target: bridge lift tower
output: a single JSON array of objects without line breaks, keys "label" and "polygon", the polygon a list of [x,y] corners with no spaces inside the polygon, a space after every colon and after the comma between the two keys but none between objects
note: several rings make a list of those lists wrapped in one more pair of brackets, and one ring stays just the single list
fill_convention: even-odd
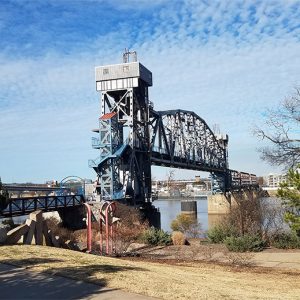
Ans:
[{"label": "bridge lift tower", "polygon": [[94,160],[89,160],[89,166],[95,170],[98,176],[98,189],[102,200],[122,200],[128,204],[133,205],[139,205],[151,202],[151,165],[149,129],[149,111],[151,106],[148,95],[148,87],[152,86],[152,73],[137,60],[136,52],[130,52],[126,50],[123,56],[123,63],[96,67],[95,71],[96,83],[96,90],[101,92],[101,108],[99,122],[99,128],[92,131],[98,133],[98,137],[92,139],[92,144],[94,148],[99,149],[100,154],[98,158]]}]

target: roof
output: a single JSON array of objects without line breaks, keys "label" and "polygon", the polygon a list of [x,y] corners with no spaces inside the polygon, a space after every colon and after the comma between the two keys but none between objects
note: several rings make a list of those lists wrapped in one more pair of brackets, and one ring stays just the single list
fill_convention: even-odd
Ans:
[{"label": "roof", "polygon": [[116,115],[116,112],[109,112],[111,113],[107,113],[100,117],[101,120],[105,120],[110,119]]}]

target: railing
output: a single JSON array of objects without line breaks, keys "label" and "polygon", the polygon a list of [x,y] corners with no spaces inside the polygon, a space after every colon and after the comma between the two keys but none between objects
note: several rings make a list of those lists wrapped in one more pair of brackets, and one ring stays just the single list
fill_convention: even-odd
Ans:
[{"label": "railing", "polygon": [[0,212],[0,217],[9,217],[14,216],[25,215],[36,210],[41,210],[46,212],[49,211],[53,211],[59,208],[72,207],[82,205],[85,201],[83,195],[66,195],[64,196],[51,196],[35,197],[15,198],[11,198],[6,208]]},{"label": "railing", "polygon": [[[88,162],[88,166],[91,168],[99,167],[97,166],[103,161],[109,158],[113,158],[117,157],[121,155],[123,150],[124,150],[129,143],[129,139],[126,139],[124,143],[119,145],[117,149],[115,149],[114,153],[108,154],[104,156],[100,156],[93,160],[94,159],[89,159]],[[100,140],[96,138],[92,138],[92,141],[96,140],[95,143],[96,144],[100,142],[98,141]],[[100,144],[99,143],[99,148],[100,148]]]},{"label": "railing", "polygon": [[99,149],[100,147],[100,142],[99,138],[92,137],[92,147],[95,149]]}]

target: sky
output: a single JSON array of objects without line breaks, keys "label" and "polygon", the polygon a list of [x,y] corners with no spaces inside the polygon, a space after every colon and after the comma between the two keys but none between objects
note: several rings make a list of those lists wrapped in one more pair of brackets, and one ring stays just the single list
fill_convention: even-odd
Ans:
[{"label": "sky", "polygon": [[[206,121],[210,127],[217,123],[221,132],[229,134],[229,168],[261,175],[281,171],[260,160],[257,149],[265,144],[251,133],[255,125],[263,123],[267,109],[275,107],[286,97],[292,94],[295,87],[300,85],[300,1],[254,1],[250,1],[151,0],[0,0],[0,174],[3,182],[42,182],[53,179],[58,180],[70,175],[94,179],[96,174],[88,166],[88,159],[95,159],[99,153],[91,147],[92,129],[98,126],[100,94],[95,91],[94,70],[96,66],[122,62],[122,54],[125,48],[137,51],[139,61],[153,72],[153,86],[149,88],[150,98],[156,110],[181,109],[193,111]],[[167,169],[155,167],[152,175],[159,180],[166,177]],[[176,178],[190,178],[198,173],[190,171],[176,171]]]}]

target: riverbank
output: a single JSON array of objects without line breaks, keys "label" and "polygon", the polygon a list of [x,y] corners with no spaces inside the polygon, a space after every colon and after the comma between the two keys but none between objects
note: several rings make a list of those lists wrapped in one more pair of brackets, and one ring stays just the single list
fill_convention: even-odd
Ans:
[{"label": "riverbank", "polygon": [[95,283],[107,287],[164,299],[221,299],[225,298],[236,299],[300,299],[300,270],[286,270],[278,268],[248,267],[240,267],[200,262],[171,264],[165,263],[153,263],[146,261],[128,260],[98,256],[62,249],[38,246],[14,245],[16,246],[2,246],[0,253],[0,262],[24,267],[33,272],[44,272]]}]

